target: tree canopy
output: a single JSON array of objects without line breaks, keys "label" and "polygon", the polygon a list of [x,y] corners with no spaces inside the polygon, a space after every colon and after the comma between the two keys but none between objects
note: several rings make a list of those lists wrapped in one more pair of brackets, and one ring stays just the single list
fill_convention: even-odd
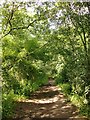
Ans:
[{"label": "tree canopy", "polygon": [[[58,1],[52,2],[47,1],[45,2],[23,2],[15,1],[11,2],[5,1],[1,6],[1,14],[0,18],[2,22],[2,33],[1,37],[2,45],[2,50],[3,56],[2,54],[3,86],[3,95],[5,100],[5,94],[8,96],[12,90],[14,94],[30,96],[31,92],[35,91],[41,86],[47,83],[49,77],[54,78],[57,84],[62,83],[68,83],[71,89],[70,94],[74,95],[76,94],[82,97],[84,101],[88,102],[82,102],[86,109],[90,107],[90,2],[56,2]],[[5,112],[6,108],[3,107],[4,111],[3,113],[6,117]],[[90,111],[88,113],[90,116]]]}]

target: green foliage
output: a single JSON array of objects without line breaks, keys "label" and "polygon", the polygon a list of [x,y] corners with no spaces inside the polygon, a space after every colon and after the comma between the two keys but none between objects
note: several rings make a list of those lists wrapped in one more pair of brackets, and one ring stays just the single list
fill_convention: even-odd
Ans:
[{"label": "green foliage", "polygon": [[28,82],[24,82],[21,86],[20,93],[18,94],[26,96],[30,96],[32,91],[32,86],[29,80]]},{"label": "green foliage", "polygon": [[65,95],[71,94],[72,90],[72,86],[70,84],[66,83],[62,84],[59,84],[59,87],[60,85],[62,92],[63,90],[63,93],[67,94]]},{"label": "green foliage", "polygon": [[69,82],[69,78],[67,73],[67,69],[62,69],[62,70],[57,77],[56,82],[56,84],[62,83],[66,83]]},{"label": "green foliage", "polygon": [[90,106],[86,105],[88,104],[83,104],[80,108],[80,113],[83,114],[83,115],[88,117],[89,119],[90,115]]},{"label": "green foliage", "polygon": [[88,117],[90,117],[90,106],[87,104],[88,102],[84,96],[79,96],[78,94],[74,94],[71,96],[69,96],[70,101],[71,100],[74,105],[78,106],[79,110],[80,110],[80,114],[84,115]]},{"label": "green foliage", "polygon": [[70,96],[70,100],[71,100],[73,104],[79,107],[84,104],[83,103],[83,102],[85,98],[80,96],[77,94],[72,94],[74,95]]},{"label": "green foliage", "polygon": [[9,91],[11,92],[7,94],[4,93],[2,97],[2,117],[4,118],[8,118],[12,116],[14,111],[15,106],[14,99],[14,92],[13,91]]},{"label": "green foliage", "polygon": [[[5,93],[3,97],[5,106],[7,102],[10,107],[10,111],[8,110],[7,114],[4,112],[4,116],[9,116],[11,110],[13,106],[12,105],[13,97],[11,98],[11,102],[8,101],[9,97],[13,96],[12,91],[13,89],[14,94],[28,96],[33,92],[46,83],[48,79],[47,75],[56,78],[56,83],[61,85],[62,91],[66,94],[72,94],[71,100],[77,102],[82,99],[86,96],[87,101],[89,105],[90,99],[90,89],[89,91],[90,83],[90,52],[89,54],[90,48],[90,19],[89,15],[90,11],[88,2],[87,4],[82,2],[74,3],[47,2],[40,5],[34,2],[11,2],[5,1],[1,8],[2,16],[0,16],[0,20],[2,21],[2,31],[3,35],[2,40],[2,50],[3,54],[2,58],[3,82],[3,90]],[[86,111],[89,115],[89,110],[85,106]],[[6,105],[4,111],[9,107]],[[88,11],[84,12],[86,11],[88,7]]]},{"label": "green foliage", "polygon": [[29,52],[35,52],[33,51],[37,50],[38,46],[39,48],[38,41],[35,39],[30,40],[26,41],[25,46],[26,50]]}]

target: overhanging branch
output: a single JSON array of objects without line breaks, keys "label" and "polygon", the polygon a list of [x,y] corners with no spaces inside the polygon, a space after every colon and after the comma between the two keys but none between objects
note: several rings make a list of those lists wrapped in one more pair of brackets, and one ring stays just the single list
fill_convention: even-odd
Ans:
[{"label": "overhanging branch", "polygon": [[6,36],[12,32],[13,30],[26,29],[28,29],[31,25],[32,27],[32,24],[37,20],[34,20],[34,21],[30,23],[26,26],[15,27],[11,28],[10,29],[2,38]]}]

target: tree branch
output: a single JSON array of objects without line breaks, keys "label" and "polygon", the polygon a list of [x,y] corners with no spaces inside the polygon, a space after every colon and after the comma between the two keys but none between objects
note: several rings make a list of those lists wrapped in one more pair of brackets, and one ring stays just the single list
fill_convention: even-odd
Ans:
[{"label": "tree branch", "polygon": [[32,27],[32,24],[37,20],[34,20],[34,21],[30,23],[26,26],[14,27],[9,30],[2,38],[6,36],[12,32],[13,30],[26,29],[28,29],[31,25]]}]

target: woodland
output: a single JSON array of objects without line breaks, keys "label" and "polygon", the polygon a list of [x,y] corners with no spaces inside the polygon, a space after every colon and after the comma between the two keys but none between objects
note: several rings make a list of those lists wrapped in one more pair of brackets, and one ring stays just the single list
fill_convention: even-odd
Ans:
[{"label": "woodland", "polygon": [[1,27],[0,30],[1,34],[0,36],[1,40],[0,40],[2,51],[2,56],[0,51],[0,56],[2,59],[1,67],[2,77],[1,75],[2,81],[2,106],[0,106],[0,111],[2,111],[2,117],[6,119],[13,116],[13,112],[16,107],[17,101],[24,99],[30,98],[31,94],[38,90],[43,86],[48,84],[48,79],[54,79],[55,85],[61,87],[62,91],[72,103],[77,106],[81,114],[85,116],[90,117],[90,2],[62,2],[56,1],[52,2],[48,0],[49,1],[43,2],[23,2],[15,1],[11,2],[6,0],[3,4],[0,5],[0,23]]}]

